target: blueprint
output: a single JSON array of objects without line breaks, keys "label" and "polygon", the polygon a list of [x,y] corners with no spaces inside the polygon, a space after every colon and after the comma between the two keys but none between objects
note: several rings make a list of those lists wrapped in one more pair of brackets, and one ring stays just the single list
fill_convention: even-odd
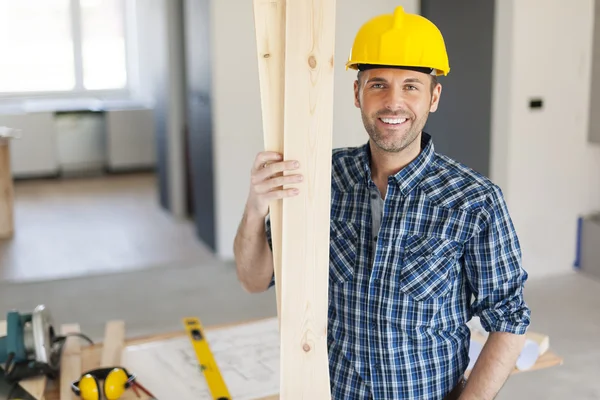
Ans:
[{"label": "blueprint", "polygon": [[[277,317],[274,318],[215,330],[205,330],[206,338],[233,400],[254,400],[279,394],[280,347]],[[186,336],[126,347],[123,352],[123,364],[131,372],[136,374],[140,383],[145,386],[159,399],[198,400],[212,400],[209,390],[198,364],[190,339]]]}]

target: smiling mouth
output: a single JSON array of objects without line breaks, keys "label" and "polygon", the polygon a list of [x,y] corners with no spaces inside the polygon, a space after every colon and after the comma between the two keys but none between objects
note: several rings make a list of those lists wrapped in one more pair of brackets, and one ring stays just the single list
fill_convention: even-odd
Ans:
[{"label": "smiling mouth", "polygon": [[384,123],[390,125],[400,125],[407,121],[407,118],[378,118]]}]

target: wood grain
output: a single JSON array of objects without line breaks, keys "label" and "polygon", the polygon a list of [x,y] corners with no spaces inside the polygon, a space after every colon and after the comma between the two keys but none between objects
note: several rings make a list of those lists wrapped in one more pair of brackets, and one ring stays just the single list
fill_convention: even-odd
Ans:
[{"label": "wood grain", "polygon": [[[284,154],[283,144],[284,128],[283,124],[285,48],[285,0],[253,0],[254,10],[258,65],[261,101],[264,147],[265,151],[273,151]],[[270,218],[277,308],[279,319],[281,314],[281,262],[282,208],[282,200],[274,200],[270,206]]]},{"label": "wood grain", "polygon": [[0,239],[11,239],[14,235],[14,214],[13,210],[14,206],[14,192],[12,175],[11,171],[10,150],[9,140],[0,138]]},{"label": "wood grain", "polygon": [[100,367],[112,367],[121,365],[122,352],[125,345],[125,325],[124,321],[117,320],[115,321],[110,321],[106,324],[102,356],[100,362]]},{"label": "wood grain", "polygon": [[314,399],[325,400],[331,398],[328,362],[327,342],[331,172],[335,30],[335,0],[288,0],[286,6],[286,42],[284,124],[284,157],[288,160],[298,160],[300,164],[299,172],[305,177],[299,196],[284,200],[283,207],[282,260],[281,361],[281,399]]},{"label": "wood grain", "polygon": [[[72,336],[67,338],[62,351],[59,380],[60,400],[75,400],[79,398],[71,389],[71,384],[80,378],[82,371],[81,346],[79,337]],[[80,333],[80,328],[79,324],[66,324],[61,326],[61,334],[65,335],[71,333]]]},{"label": "wood grain", "polygon": [[25,390],[34,398],[37,400],[45,400],[45,394],[48,378],[44,376],[38,376],[40,377],[35,377],[22,380],[18,384]]}]

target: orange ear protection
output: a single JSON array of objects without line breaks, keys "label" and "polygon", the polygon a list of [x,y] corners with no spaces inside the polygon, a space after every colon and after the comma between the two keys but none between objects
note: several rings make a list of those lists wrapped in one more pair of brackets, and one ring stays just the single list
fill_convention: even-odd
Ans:
[{"label": "orange ear protection", "polygon": [[[73,392],[84,400],[101,400],[103,393],[106,400],[118,400],[123,394],[132,384],[135,380],[135,375],[129,374],[125,368],[117,367],[110,368],[100,368],[83,374],[79,380],[72,383],[71,387]],[[99,381],[105,381],[102,389]]]}]

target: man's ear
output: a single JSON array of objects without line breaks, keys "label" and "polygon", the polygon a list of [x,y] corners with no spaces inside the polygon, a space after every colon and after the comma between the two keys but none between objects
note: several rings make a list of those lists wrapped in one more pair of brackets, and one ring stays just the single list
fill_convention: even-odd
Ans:
[{"label": "man's ear", "polygon": [[359,85],[358,80],[355,80],[354,83],[354,103],[357,108],[360,108],[359,91]]},{"label": "man's ear", "polygon": [[430,110],[432,113],[436,111],[438,107],[441,95],[442,87],[440,83],[437,83],[435,87],[432,92]]}]

